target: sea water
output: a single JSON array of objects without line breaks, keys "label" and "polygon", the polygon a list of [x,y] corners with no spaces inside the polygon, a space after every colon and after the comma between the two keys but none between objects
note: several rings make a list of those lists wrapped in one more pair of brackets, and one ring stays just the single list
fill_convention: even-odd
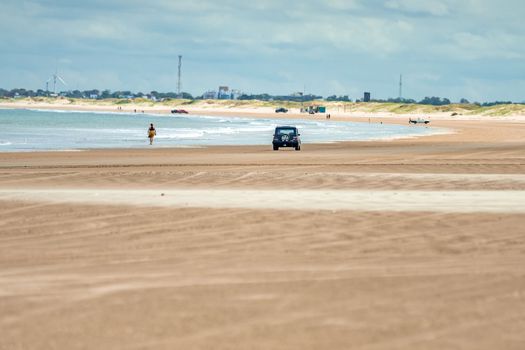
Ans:
[{"label": "sea water", "polygon": [[150,123],[154,124],[157,131],[153,147],[197,147],[217,145],[271,145],[273,131],[277,125],[291,125],[299,128],[303,146],[312,143],[324,143],[342,141],[357,141],[400,138],[427,135],[445,132],[434,128],[373,123],[340,122],[325,120],[320,121],[311,116],[300,119],[256,119],[233,117],[215,117],[199,115],[164,115],[140,113],[108,112],[88,112],[45,110],[26,110],[0,109],[0,125],[2,129],[0,136],[0,152],[11,151],[77,150],[90,149],[119,148],[150,148],[147,132]]}]

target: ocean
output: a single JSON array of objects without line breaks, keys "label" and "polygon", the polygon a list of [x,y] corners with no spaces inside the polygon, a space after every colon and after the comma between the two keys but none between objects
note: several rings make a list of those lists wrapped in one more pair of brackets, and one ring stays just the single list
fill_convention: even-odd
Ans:
[{"label": "ocean", "polygon": [[443,129],[415,126],[392,125],[366,122],[362,123],[312,120],[307,117],[300,119],[256,119],[231,117],[216,117],[200,115],[163,115],[143,113],[66,111],[50,110],[28,110],[0,109],[0,123],[2,130],[0,137],[0,152],[21,151],[32,151],[75,150],[121,148],[150,148],[146,133],[150,123],[154,123],[157,133],[153,147],[201,147],[217,145],[267,145],[271,147],[272,136],[274,128],[279,125],[292,125],[299,128],[304,147],[310,143],[327,143],[341,141],[383,140],[443,133]]}]

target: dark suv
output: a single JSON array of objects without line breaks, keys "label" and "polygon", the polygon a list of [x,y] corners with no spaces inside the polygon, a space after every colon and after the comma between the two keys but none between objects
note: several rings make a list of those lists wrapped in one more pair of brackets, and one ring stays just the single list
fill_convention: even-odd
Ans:
[{"label": "dark suv", "polygon": [[273,137],[273,150],[277,150],[281,147],[291,147],[295,148],[298,152],[301,148],[301,143],[300,136],[299,132],[297,128],[292,126],[278,126],[275,130]]}]

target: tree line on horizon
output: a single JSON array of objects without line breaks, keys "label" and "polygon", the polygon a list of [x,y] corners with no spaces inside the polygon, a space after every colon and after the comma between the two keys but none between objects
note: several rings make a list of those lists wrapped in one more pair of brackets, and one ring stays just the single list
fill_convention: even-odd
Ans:
[{"label": "tree line on horizon", "polygon": [[[175,99],[180,97],[176,92],[169,92],[165,93],[154,91],[148,93],[125,91],[111,91],[106,89],[101,91],[97,89],[85,90],[81,91],[79,90],[63,91],[57,94],[41,89],[35,90],[37,91],[20,88],[8,90],[0,88],[0,98],[32,97],[51,97],[60,96],[69,98],[102,99],[121,99],[144,98],[149,98],[153,97],[158,100],[163,99]],[[180,98],[187,99],[195,99],[192,95],[186,92],[182,92]]]},{"label": "tree line on horizon", "polygon": [[[59,96],[68,98],[89,99],[95,99],[99,100],[108,99],[126,99],[145,98],[155,100],[167,100],[180,98],[190,100],[202,100],[202,96],[193,96],[186,92],[182,92],[180,96],[174,92],[164,92],[152,91],[148,93],[139,92],[135,93],[127,90],[121,91],[100,90],[96,89],[80,91],[81,90],[63,91],[56,95],[42,89],[35,90],[19,88],[8,90],[0,88],[0,98],[48,97],[54,97]],[[321,96],[312,94],[274,95],[265,93],[261,94],[242,94],[237,100],[283,101],[304,102],[309,102],[317,100],[364,103],[363,100],[357,99],[354,101],[347,95],[338,96],[332,95],[325,98]],[[370,100],[370,102],[383,103],[391,103],[414,104],[440,106],[453,104],[448,98],[444,98],[432,96],[423,98],[419,101],[412,99],[401,98],[375,99]],[[485,107],[490,106],[508,104],[525,104],[525,102],[517,103],[511,101],[477,102],[469,102],[466,98],[461,98],[458,104],[472,104]]]}]

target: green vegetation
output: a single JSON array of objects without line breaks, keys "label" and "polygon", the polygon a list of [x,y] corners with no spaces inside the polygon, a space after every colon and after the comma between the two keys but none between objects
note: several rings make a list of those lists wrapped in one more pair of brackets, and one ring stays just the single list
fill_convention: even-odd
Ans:
[{"label": "green vegetation", "polygon": [[116,105],[134,105],[140,107],[164,106],[168,107],[185,106],[192,106],[203,108],[210,106],[222,108],[271,108],[284,107],[288,109],[297,109],[311,105],[326,106],[329,111],[337,112],[376,113],[383,112],[395,114],[448,113],[456,115],[467,114],[475,114],[501,116],[523,114],[525,102],[518,104],[507,101],[500,101],[480,103],[471,103],[463,97],[458,104],[454,104],[449,99],[434,96],[426,97],[419,101],[403,98],[390,98],[386,100],[373,100],[367,103],[360,100],[352,101],[348,95],[339,96],[333,95],[325,97],[309,94],[298,93],[287,95],[254,94],[250,95],[244,94],[235,99],[205,100],[201,97],[194,97],[190,94],[185,92],[180,93],[152,91],[148,93],[125,91],[96,90],[98,89],[81,91],[77,90],[60,92],[58,96],[49,92],[40,89],[36,91],[23,89],[4,90],[0,88],[0,99],[7,102],[28,99],[32,102],[70,104],[107,106]]},{"label": "green vegetation", "polygon": [[389,113],[398,115],[405,114],[430,114],[439,113],[447,115],[473,115],[498,116],[525,115],[525,104],[495,103],[482,105],[470,103],[446,104],[437,106],[412,103],[384,102],[372,102],[328,101],[319,99],[306,102],[280,100],[276,101],[256,100],[210,100],[178,99],[170,98],[156,102],[144,97],[130,99],[126,98],[88,99],[82,98],[49,97],[35,96],[37,97],[14,98],[4,97],[0,98],[3,103],[53,104],[87,106],[116,106],[126,105],[139,107],[148,107],[163,106],[170,109],[182,106],[190,106],[194,108],[213,109],[211,108],[240,109],[258,108],[273,109],[284,107],[292,111],[296,111],[303,107],[307,107],[311,105],[326,106],[328,113],[360,113],[364,114],[383,113]]}]

